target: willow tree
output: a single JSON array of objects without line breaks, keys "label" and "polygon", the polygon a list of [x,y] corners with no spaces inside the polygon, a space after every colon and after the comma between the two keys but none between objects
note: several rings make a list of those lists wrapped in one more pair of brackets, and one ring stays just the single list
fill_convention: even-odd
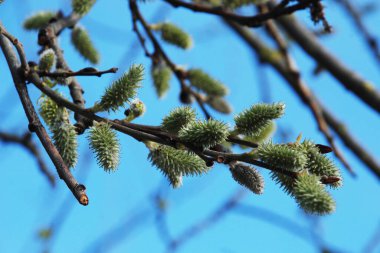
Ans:
[{"label": "willow tree", "polygon": [[[132,18],[133,29],[145,54],[151,61],[150,66],[132,65],[103,91],[99,91],[98,101],[92,104],[85,103],[85,94],[76,76],[98,76],[119,71],[115,66],[102,71],[93,67],[100,59],[98,51],[80,20],[91,10],[95,0],[72,0],[72,13],[65,15],[61,11],[53,12],[42,11],[26,18],[23,29],[35,31],[36,41],[40,47],[38,62],[29,61],[19,40],[4,25],[0,26],[0,44],[29,124],[28,128],[31,133],[36,135],[53,163],[58,174],[82,205],[90,204],[85,186],[77,182],[70,170],[76,166],[78,159],[78,136],[84,134],[99,166],[109,173],[114,172],[120,164],[120,149],[123,145],[118,141],[118,134],[128,135],[146,146],[152,166],[161,171],[173,188],[182,187],[182,177],[201,175],[212,169],[215,163],[224,164],[230,171],[230,178],[256,194],[264,194],[264,180],[258,167],[270,170],[272,180],[294,199],[302,209],[309,213],[320,215],[329,214],[335,210],[335,203],[328,190],[339,188],[343,181],[341,174],[328,153],[333,152],[349,172],[354,173],[335,143],[332,132],[349,147],[362,162],[379,177],[380,171],[377,163],[326,108],[311,91],[302,79],[300,72],[288,51],[287,35],[317,62],[318,68],[331,74],[341,84],[376,112],[380,112],[380,95],[371,85],[337,59],[321,45],[315,35],[301,25],[291,14],[295,12],[309,12],[311,21],[326,34],[333,30],[324,14],[324,8],[321,0],[274,1],[268,0],[226,1],[222,0],[192,1],[164,0],[170,6],[218,16],[254,50],[263,64],[271,66],[290,86],[312,113],[321,132],[326,138],[326,144],[319,144],[301,136],[292,142],[276,143],[270,138],[275,128],[275,120],[284,116],[286,105],[280,102],[252,104],[249,108],[235,114],[231,125],[218,119],[213,113],[231,114],[231,107],[226,97],[230,89],[216,77],[209,75],[207,70],[193,66],[185,68],[174,62],[165,50],[165,44],[175,45],[179,50],[186,50],[196,45],[191,36],[177,24],[168,22],[148,23],[138,6],[145,1],[129,0],[129,7]],[[145,75],[151,75],[153,82],[152,86],[158,97],[164,97],[176,78],[180,86],[180,105],[154,125],[137,124],[132,122],[145,113],[144,97],[137,95],[144,81]],[[80,56],[87,60],[89,65],[74,71],[68,65],[58,40],[63,30],[70,30],[71,42]],[[17,142],[32,150],[37,148],[30,143],[30,135],[18,138],[10,133],[3,133],[1,138],[5,141]],[[275,46],[271,47],[250,29],[263,26],[267,37],[273,41]],[[39,101],[32,101],[28,93],[28,86],[34,86],[41,91]],[[41,169],[53,184],[55,176],[41,162]],[[124,118],[112,119],[112,114],[124,109]],[[203,115],[197,115],[192,104],[197,104]],[[70,97],[65,97],[61,91],[69,89]],[[250,11],[250,15],[239,14],[241,9]],[[237,152],[244,147],[245,152]]]}]

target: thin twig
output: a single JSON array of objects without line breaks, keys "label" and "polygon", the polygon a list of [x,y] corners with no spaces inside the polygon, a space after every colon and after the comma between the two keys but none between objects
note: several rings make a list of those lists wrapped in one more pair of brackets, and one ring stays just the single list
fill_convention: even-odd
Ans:
[{"label": "thin twig", "polygon": [[376,37],[372,34],[371,33],[364,23],[362,18],[362,14],[355,6],[350,0],[335,0],[344,8],[347,13],[352,19],[358,30],[367,44],[369,49],[372,51],[373,55],[377,61],[378,63],[379,68],[380,66],[380,50]]},{"label": "thin twig", "polygon": [[[166,64],[172,71],[175,75],[180,84],[182,92],[185,92],[193,96],[200,107],[206,118],[208,119],[212,118],[210,114],[205,106],[205,99],[197,92],[192,89],[186,84],[185,80],[186,72],[180,68],[176,66],[163,49],[158,41],[155,36],[154,36],[150,27],[140,12],[138,8],[137,4],[135,0],[129,0],[130,9],[132,14],[133,28],[137,35],[146,55],[154,62],[156,59],[154,58],[157,53],[164,60]],[[145,31],[153,45],[155,52],[153,54],[148,51],[145,44],[145,40],[139,31],[136,22],[139,21],[143,27]]]},{"label": "thin twig", "polygon": [[208,216],[192,226],[187,229],[174,239],[170,244],[167,250],[169,252],[173,252],[177,250],[181,246],[188,241],[193,238],[206,229],[220,221],[220,220],[234,208],[245,195],[246,191],[242,190],[238,190],[230,197],[218,208]]},{"label": "thin twig", "polygon": [[65,70],[67,71],[57,72],[37,71],[40,77],[50,77],[54,78],[61,77],[65,78],[75,76],[95,76],[100,77],[104,74],[111,73],[116,73],[119,69],[114,67],[107,70],[101,71],[96,70],[95,68],[90,67],[75,71],[76,72]]},{"label": "thin twig", "polygon": [[39,168],[42,174],[45,175],[48,180],[48,181],[52,187],[54,187],[56,182],[55,181],[55,176],[50,172],[43,159],[40,153],[38,148],[31,138],[31,134],[28,132],[20,136],[9,133],[4,132],[0,132],[0,139],[2,142],[9,143],[15,143],[19,144],[25,148],[25,149],[31,153],[36,160]]},{"label": "thin twig", "polygon": [[[352,92],[371,108],[379,113],[380,111],[380,93],[375,87],[365,80],[352,70],[347,67],[318,42],[316,36],[309,31],[303,26],[293,17],[281,17],[276,20],[291,38],[296,41],[299,46],[308,54],[321,66],[329,72],[348,90]],[[274,4],[270,5],[274,7]]]},{"label": "thin twig", "polygon": [[271,11],[265,13],[261,13],[253,16],[244,16],[236,14],[219,7],[214,7],[201,4],[186,2],[178,0],[164,0],[168,3],[175,7],[181,7],[189,9],[196,12],[201,12],[219,16],[232,21],[236,22],[242,25],[252,27],[259,27],[269,20],[278,18],[282,16],[291,14],[294,12],[310,7],[311,2],[312,4],[316,0],[309,0],[301,1],[291,6],[287,7],[282,3]]},{"label": "thin twig", "polygon": [[335,156],[338,158],[351,174],[351,175],[355,175],[352,168],[345,158],[340,150],[337,146],[333,137],[330,132],[329,128],[323,115],[322,111],[316,98],[301,77],[301,74],[297,67],[295,61],[291,57],[288,51],[287,46],[285,39],[281,36],[280,32],[277,28],[276,24],[272,21],[268,21],[265,25],[266,29],[268,33],[274,40],[278,46],[281,52],[286,63],[284,65],[288,70],[289,74],[288,75],[293,77],[294,81],[293,81],[291,86],[300,97],[305,104],[310,108],[320,131],[325,137],[331,147],[334,151]]},{"label": "thin twig", "polygon": [[[67,71],[72,72],[66,61],[63,55],[63,52],[58,44],[57,37],[65,28],[72,27],[80,20],[81,16],[75,13],[73,13],[66,17],[61,17],[56,20],[40,30],[38,36],[38,43],[45,47],[49,47],[53,49],[57,57],[57,67]],[[73,76],[71,83],[69,84],[70,94],[74,102],[83,108],[85,105],[85,101],[83,97],[84,91],[78,81]],[[90,124],[86,119],[77,114],[74,114],[74,117],[77,122],[76,125],[76,129],[79,134],[83,133]]]},{"label": "thin twig", "polygon": [[[334,131],[344,143],[357,157],[359,159],[380,179],[380,166],[374,158],[370,154],[370,153],[361,146],[344,127],[344,125],[338,120],[324,107],[322,103],[319,102],[319,106],[327,123]],[[228,22],[227,23],[259,56],[262,60],[270,65],[290,84],[294,84],[294,79],[287,70],[286,66],[280,61],[278,57],[273,57],[273,55],[266,53],[271,50],[256,36],[251,32],[234,23]]]}]

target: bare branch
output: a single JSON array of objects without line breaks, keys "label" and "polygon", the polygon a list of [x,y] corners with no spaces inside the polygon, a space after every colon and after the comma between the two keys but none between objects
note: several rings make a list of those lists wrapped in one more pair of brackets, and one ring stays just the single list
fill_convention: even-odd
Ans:
[{"label": "bare branch", "polygon": [[347,13],[352,19],[358,30],[367,44],[373,55],[377,61],[379,66],[380,66],[380,50],[376,37],[372,35],[368,28],[365,25],[362,18],[362,14],[355,6],[350,0],[337,0],[337,2],[341,4],[341,5]]},{"label": "bare branch", "polygon": [[[205,100],[202,95],[190,88],[185,82],[186,72],[180,68],[177,67],[168,56],[161,46],[160,44],[153,34],[151,29],[139,10],[137,4],[135,0],[130,0],[129,2],[132,15],[132,20],[134,24],[133,28],[137,35],[146,55],[151,58],[153,63],[156,59],[154,58],[157,53],[165,62],[170,68],[175,75],[181,86],[181,91],[187,93],[191,95],[195,98],[197,102],[204,114],[207,119],[212,118],[210,113],[208,111],[205,106]],[[141,23],[143,27],[154,47],[155,53],[149,53],[145,45],[145,40],[139,31],[136,22],[138,21]]]},{"label": "bare branch", "polygon": [[375,111],[380,112],[380,93],[367,81],[362,78],[356,73],[348,68],[319,43],[314,34],[313,34],[304,27],[293,17],[282,17],[276,20],[291,38],[295,40],[302,49],[313,58],[317,63],[328,71],[347,89],[352,92]]},{"label": "bare branch", "polygon": [[114,67],[107,70],[102,71],[98,71],[97,69],[91,67],[87,67],[75,72],[68,70],[67,70],[63,72],[53,72],[41,71],[37,71],[40,77],[45,77],[43,76],[55,78],[60,77],[67,78],[65,77],[80,76],[95,76],[100,77],[104,74],[111,73],[116,73],[119,69]]},{"label": "bare branch", "polygon": [[315,0],[309,0],[301,1],[291,6],[287,6],[281,3],[270,11],[265,13],[261,13],[253,16],[242,16],[226,10],[220,7],[213,7],[202,4],[192,3],[182,1],[178,0],[164,0],[168,3],[175,7],[181,7],[189,9],[196,12],[201,12],[219,16],[242,25],[252,27],[259,27],[263,25],[267,21],[271,19],[275,19],[282,16],[290,14],[299,10],[305,9],[309,7],[311,3],[316,2]]}]

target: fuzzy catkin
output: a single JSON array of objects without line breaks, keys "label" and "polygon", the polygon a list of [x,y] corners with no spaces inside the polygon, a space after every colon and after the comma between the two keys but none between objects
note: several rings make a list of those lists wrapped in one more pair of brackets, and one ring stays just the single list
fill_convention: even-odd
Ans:
[{"label": "fuzzy catkin", "polygon": [[68,122],[63,122],[61,123],[57,123],[52,129],[53,138],[54,144],[59,152],[62,158],[66,165],[70,168],[75,167],[78,159],[78,154],[77,150],[78,146],[77,139],[77,135],[75,129],[75,127]]},{"label": "fuzzy catkin", "polygon": [[234,180],[251,191],[256,194],[262,194],[264,191],[264,179],[256,169],[250,166],[239,163],[234,165],[230,166],[230,171]]},{"label": "fuzzy catkin", "polygon": [[183,107],[178,107],[173,110],[168,114],[170,115],[165,116],[162,121],[161,126],[165,131],[176,134],[180,131],[180,129],[195,121],[196,119],[196,113],[194,109],[188,106],[181,106]]},{"label": "fuzzy catkin", "polygon": [[293,194],[296,200],[299,205],[305,212],[318,215],[324,215],[329,214],[335,211],[335,202],[330,195],[326,192],[325,187],[321,184],[319,176],[310,174],[304,173],[299,175],[295,182],[293,190]]},{"label": "fuzzy catkin", "polygon": [[125,106],[125,103],[130,101],[132,99],[137,95],[137,89],[141,87],[141,82],[143,78],[144,72],[144,67],[141,65],[132,65],[129,70],[122,75],[119,79],[115,81],[108,87],[106,89],[102,97],[100,102],[95,106],[95,111],[117,111],[121,107]]},{"label": "fuzzy catkin", "polygon": [[336,166],[333,161],[328,158],[325,154],[321,154],[319,150],[313,142],[308,140],[306,140],[297,146],[300,150],[304,152],[307,157],[307,162],[306,167],[310,173],[314,174],[318,176],[335,177],[339,179],[339,180],[333,183],[329,184],[330,187],[335,188],[341,187],[343,183],[343,179],[339,170]]},{"label": "fuzzy catkin", "polygon": [[190,35],[189,35],[180,28],[173,24],[168,22],[158,24],[152,27],[161,32],[161,38],[165,41],[180,48],[187,49],[189,49],[192,45],[192,39]]},{"label": "fuzzy catkin", "polygon": [[174,175],[178,176],[181,175],[186,176],[193,175],[199,175],[208,171],[209,169],[201,158],[196,155],[185,150],[181,150],[177,149],[167,146],[162,145],[158,145],[158,147],[151,149],[148,158],[152,163],[154,165],[162,171],[166,175]]},{"label": "fuzzy catkin", "polygon": [[202,70],[200,69],[194,68],[196,69],[192,69],[188,70],[187,75],[188,80],[190,81],[191,85],[199,89],[208,95],[213,96],[224,96],[228,94],[228,90],[225,85],[210,76]]},{"label": "fuzzy catkin", "polygon": [[74,12],[78,14],[83,15],[87,14],[90,10],[95,2],[95,0],[72,0],[72,8]]},{"label": "fuzzy catkin", "polygon": [[100,56],[97,50],[94,46],[93,43],[90,38],[89,35],[85,29],[79,26],[77,26],[72,30],[71,35],[71,41],[75,48],[85,59],[89,61],[93,64],[95,64],[99,63]]},{"label": "fuzzy catkin", "polygon": [[91,150],[95,151],[97,162],[106,172],[115,171],[119,164],[120,156],[120,145],[116,135],[115,131],[111,129],[110,125],[106,123],[95,123],[95,125],[90,128],[88,138]]},{"label": "fuzzy catkin", "polygon": [[191,122],[185,126],[179,131],[178,136],[181,140],[185,142],[190,143],[196,147],[203,148],[201,149],[212,147],[225,141],[229,134],[228,126],[224,123],[216,120],[211,119],[204,121],[195,121]]},{"label": "fuzzy catkin", "polygon": [[154,86],[154,87],[159,98],[160,98],[164,97],[168,90],[169,90],[171,77],[172,77],[172,72],[170,68],[164,64],[162,63],[158,63],[160,64],[153,64],[151,69],[151,73]]},{"label": "fuzzy catkin", "polygon": [[29,30],[37,30],[43,27],[48,24],[50,20],[56,16],[56,13],[49,11],[40,11],[29,17],[24,21],[23,25],[24,29]]},{"label": "fuzzy catkin", "polygon": [[273,104],[256,104],[252,106],[248,109],[244,111],[239,114],[234,118],[236,126],[236,130],[240,133],[246,135],[256,135],[258,134],[271,123],[272,120],[279,118],[284,114],[285,105],[281,103],[275,103]]},{"label": "fuzzy catkin", "polygon": [[271,142],[260,144],[257,150],[257,156],[264,162],[277,168],[286,170],[296,172],[303,170],[307,162],[307,158],[303,152],[293,149],[287,145],[281,144],[274,144]]},{"label": "fuzzy catkin", "polygon": [[56,56],[54,51],[50,48],[43,51],[40,56],[38,68],[42,71],[46,71],[49,72],[56,64]]}]

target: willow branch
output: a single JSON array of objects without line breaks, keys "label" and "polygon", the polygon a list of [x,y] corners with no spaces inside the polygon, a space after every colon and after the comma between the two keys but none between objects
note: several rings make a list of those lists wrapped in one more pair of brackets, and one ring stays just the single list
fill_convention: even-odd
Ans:
[{"label": "willow branch", "polygon": [[335,156],[340,160],[345,167],[351,174],[351,175],[355,175],[352,168],[347,161],[340,150],[335,143],[335,141],[330,131],[316,97],[313,94],[301,77],[301,74],[295,62],[290,55],[287,48],[287,44],[277,28],[276,24],[272,21],[268,21],[265,26],[269,34],[274,40],[278,46],[286,64],[283,65],[287,68],[289,75],[293,77],[293,81],[291,86],[305,104],[311,111],[318,126],[319,130],[325,137],[331,147],[334,151]]},{"label": "willow branch", "polygon": [[276,20],[291,38],[308,54],[321,66],[325,69],[347,89],[353,93],[375,111],[380,112],[380,94],[369,82],[365,80],[352,70],[347,67],[318,42],[318,40],[314,34],[309,31],[292,17],[282,17]]},{"label": "willow branch", "polygon": [[[211,119],[211,115],[205,106],[205,100],[203,96],[186,85],[185,79],[186,75],[186,71],[183,70],[177,67],[169,57],[153,34],[151,28],[142,15],[139,10],[137,4],[135,0],[129,0],[130,8],[132,14],[133,28],[136,31],[137,35],[146,55],[154,62],[154,57],[156,53],[164,60],[166,64],[172,71],[175,75],[177,79],[180,84],[182,92],[190,93],[195,99],[207,119]],[[153,54],[148,51],[145,45],[145,40],[139,31],[136,22],[139,21],[143,27],[145,31],[153,45],[155,51]]]},{"label": "willow branch", "polygon": [[[69,72],[72,72],[66,61],[64,57],[63,52],[60,47],[57,40],[57,36],[66,28],[73,27],[80,20],[81,16],[75,13],[73,13],[66,17],[62,17],[58,18],[55,22],[50,23],[47,27],[40,29],[38,36],[38,43],[42,46],[47,46],[53,49],[57,57],[57,67],[58,67]],[[78,81],[74,77],[69,85],[70,94],[74,102],[83,108],[85,105],[85,101],[83,97],[84,91]],[[79,134],[83,133],[90,124],[86,119],[75,113],[74,117],[77,122],[76,124],[77,130]]]},{"label": "willow branch", "polygon": [[[29,96],[23,76],[19,73],[22,73],[19,62],[16,55],[5,36],[0,35],[0,45],[9,67],[17,91],[23,106],[24,110],[29,122],[29,127],[30,131],[35,132],[56,168],[59,176],[67,185],[79,202],[83,205],[88,205],[88,198],[85,191],[85,186],[78,183],[71,173],[58,151],[52,142],[44,127],[40,121]],[[26,59],[25,55],[22,54],[18,57]],[[2,26],[1,30],[5,30]],[[27,73],[27,70],[23,71]]]},{"label": "willow branch", "polygon": [[45,175],[48,181],[52,187],[54,187],[56,182],[55,183],[55,178],[53,174],[50,172],[41,155],[38,148],[31,138],[31,134],[28,132],[20,136],[9,133],[4,132],[0,132],[0,140],[5,143],[15,143],[20,145],[23,147],[36,159],[39,169],[43,175]]},{"label": "willow branch", "polygon": [[[327,123],[334,131],[344,143],[348,149],[352,151],[358,159],[362,161],[368,168],[372,172],[380,179],[380,166],[375,159],[371,156],[369,152],[362,147],[360,143],[355,140],[352,136],[334,116],[319,102],[318,103],[323,115]],[[277,57],[273,57],[273,54],[268,53],[271,49],[268,48],[265,43],[261,41],[258,37],[248,30],[236,24],[231,22],[226,23],[249,45],[260,58],[264,62],[265,62],[274,68],[286,81],[290,85],[295,85],[295,81],[293,76],[289,74],[286,67],[281,60]],[[298,95],[302,95],[301,93]]]},{"label": "willow branch", "polygon": [[376,37],[372,34],[371,33],[364,23],[362,18],[362,14],[360,12],[350,0],[336,0],[343,8],[347,13],[349,17],[351,17],[353,22],[357,28],[357,29],[367,44],[368,47],[379,64],[380,64],[380,50]]},{"label": "willow branch", "polygon": [[[65,107],[87,118],[92,121],[103,122],[110,124],[112,128],[120,132],[128,135],[140,142],[150,141],[176,148],[181,145],[185,146],[187,149],[202,155],[203,158],[210,157],[215,161],[222,163],[228,163],[232,161],[240,161],[254,165],[295,178],[298,176],[298,173],[277,168],[255,159],[249,153],[235,154],[210,150],[196,150],[191,144],[180,141],[178,137],[163,131],[157,132],[157,130],[153,131],[147,127],[141,128],[136,124],[132,124],[124,121],[116,120],[109,120],[94,114],[91,110],[82,108],[79,106],[65,99],[44,84],[38,77],[37,73],[30,71],[31,74],[28,76],[28,80],[32,83],[45,94],[57,103],[57,105]],[[329,179],[334,180],[336,178],[322,178],[321,182],[325,184],[329,184]]]},{"label": "willow branch", "polygon": [[107,70],[102,71],[98,71],[97,69],[90,67],[86,68],[84,68],[78,71],[71,71],[67,70],[62,72],[53,72],[41,71],[37,71],[38,75],[41,77],[50,77],[54,78],[61,77],[65,78],[69,77],[78,76],[95,76],[100,77],[104,74],[112,73],[116,73],[119,69],[114,67]]},{"label": "willow branch", "polygon": [[265,22],[269,20],[278,18],[285,15],[288,15],[299,10],[305,9],[309,7],[311,3],[315,2],[317,0],[309,0],[301,1],[291,6],[286,6],[282,3],[278,6],[272,10],[265,13],[261,13],[253,16],[243,16],[226,10],[220,7],[214,7],[202,4],[193,3],[176,0],[164,0],[168,3],[175,7],[181,7],[197,12],[207,13],[221,17],[248,27],[258,27],[262,26]]}]

